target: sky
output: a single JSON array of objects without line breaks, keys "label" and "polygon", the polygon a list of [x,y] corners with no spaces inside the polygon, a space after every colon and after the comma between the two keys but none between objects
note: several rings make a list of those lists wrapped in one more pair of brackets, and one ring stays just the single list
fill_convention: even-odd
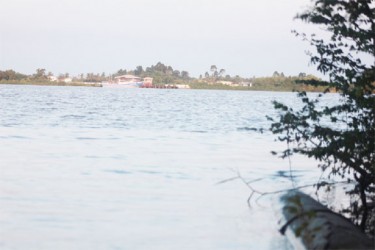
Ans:
[{"label": "sky", "polygon": [[154,65],[159,61],[176,69],[189,71],[190,75],[197,77],[209,70],[211,65],[215,65],[220,69],[225,69],[227,74],[247,77],[272,75],[274,71],[282,72],[286,75],[297,75],[301,72],[319,75],[313,66],[309,66],[309,58],[305,52],[314,49],[290,32],[294,29],[308,33],[317,33],[313,26],[294,19],[295,15],[304,11],[311,5],[310,0],[132,0],[0,0],[0,70],[13,69],[19,72],[30,74],[35,72],[37,68],[43,68],[57,75],[68,72],[72,75],[94,72],[110,74],[122,69],[133,69],[140,64],[144,67]]}]

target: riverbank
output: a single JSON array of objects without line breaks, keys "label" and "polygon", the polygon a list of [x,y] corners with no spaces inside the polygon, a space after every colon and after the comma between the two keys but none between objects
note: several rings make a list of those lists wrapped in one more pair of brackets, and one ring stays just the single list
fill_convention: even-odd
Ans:
[{"label": "riverbank", "polygon": [[[251,86],[231,86],[220,84],[215,84],[195,83],[190,83],[189,85],[191,89],[205,89],[210,90],[208,89],[217,90],[229,90],[252,91],[260,91],[283,92],[296,92],[300,91],[311,92],[324,92],[327,87],[325,86],[310,86],[303,84],[290,84],[286,85],[282,84],[258,84],[256,83]],[[334,91],[329,91],[332,92]]]},{"label": "riverbank", "polygon": [[87,87],[102,87],[102,84],[100,83],[94,83],[74,82],[67,83],[63,82],[57,82],[43,81],[37,82],[39,81],[11,81],[7,80],[9,81],[0,81],[0,84],[22,85],[28,85],[47,86],[68,86]]},{"label": "riverbank", "polygon": [[[247,91],[260,91],[283,92],[295,92],[299,91],[314,92],[324,92],[326,88],[322,86],[316,87],[309,86],[305,85],[300,85],[294,84],[289,86],[281,85],[260,85],[256,84],[250,87],[246,86],[229,86],[221,84],[210,84],[198,83],[194,82],[192,83],[187,83],[186,86],[189,86],[190,89],[218,90],[224,90]],[[10,80],[4,81],[0,81],[0,84],[23,85],[49,86],[63,86],[94,87],[103,87],[102,83],[72,82],[68,83],[62,82],[38,81],[18,81]],[[169,87],[160,87],[164,84],[160,84],[155,88],[163,89]],[[172,84],[166,84],[164,85],[172,86]]]}]

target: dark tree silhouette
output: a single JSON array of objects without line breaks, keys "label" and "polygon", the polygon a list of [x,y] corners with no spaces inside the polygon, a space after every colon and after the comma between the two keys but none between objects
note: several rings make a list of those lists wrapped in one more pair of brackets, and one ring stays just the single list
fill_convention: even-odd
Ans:
[{"label": "dark tree silhouette", "polygon": [[[290,147],[281,153],[283,157],[296,153],[317,159],[322,163],[318,166],[324,171],[328,171],[330,177],[337,176],[344,178],[349,183],[354,184],[354,188],[348,194],[354,197],[348,207],[342,211],[350,214],[352,220],[360,226],[362,230],[373,235],[374,231],[375,158],[375,89],[375,40],[375,12],[373,0],[363,0],[359,1],[347,0],[315,0],[313,7],[304,13],[297,16],[301,20],[324,27],[330,34],[330,38],[326,40],[318,38],[314,35],[309,36],[295,32],[296,35],[301,37],[315,47],[316,53],[310,53],[312,64],[316,65],[318,70],[330,77],[328,82],[316,81],[305,81],[304,84],[317,85],[329,85],[325,93],[329,90],[334,90],[341,94],[342,101],[333,107],[321,107],[320,98],[323,94],[316,98],[310,98],[304,91],[298,94],[303,105],[298,111],[279,102],[274,102],[274,106],[279,112],[278,118],[268,118],[273,121],[271,131],[278,135],[279,141],[286,141]],[[370,63],[365,63],[360,59],[364,56],[370,57]],[[330,120],[330,124],[323,123]]]}]

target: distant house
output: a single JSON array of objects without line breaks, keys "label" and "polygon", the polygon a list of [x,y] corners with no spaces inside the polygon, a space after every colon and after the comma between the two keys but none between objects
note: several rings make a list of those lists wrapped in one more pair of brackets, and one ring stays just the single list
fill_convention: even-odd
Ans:
[{"label": "distant house", "polygon": [[217,81],[217,83],[229,86],[232,86],[233,84],[233,82],[231,81]]},{"label": "distant house", "polygon": [[190,86],[185,84],[176,84],[175,87],[176,85],[177,89],[190,89]]},{"label": "distant house", "polygon": [[238,83],[230,81],[219,81],[216,83],[218,83],[229,86],[234,87],[242,86],[245,87],[252,87],[252,82],[240,82]]},{"label": "distant house", "polygon": [[145,77],[143,80],[143,86],[152,86],[153,80],[153,78],[149,77]]},{"label": "distant house", "polygon": [[63,81],[63,82],[67,83],[71,83],[72,82],[72,78],[66,77],[68,78],[64,78]]},{"label": "distant house", "polygon": [[240,84],[235,82],[229,81],[219,81],[216,83],[218,83],[229,86],[233,87],[237,87],[241,85]]},{"label": "distant house", "polygon": [[117,84],[130,87],[148,87],[152,86],[153,78],[149,77],[146,77],[143,79],[140,77],[132,75],[127,75],[129,74],[125,75],[121,75],[114,78],[114,82],[111,83],[116,84]]},{"label": "distant house", "polygon": [[248,87],[252,87],[253,83],[252,85],[252,82],[241,82],[240,81],[239,86]]},{"label": "distant house", "polygon": [[122,84],[127,84],[141,82],[142,80],[142,78],[132,75],[121,75],[119,76],[118,76],[114,78],[115,82],[115,83]]},{"label": "distant house", "polygon": [[53,76],[48,76],[49,81],[54,82],[55,82],[59,79],[57,77]]}]

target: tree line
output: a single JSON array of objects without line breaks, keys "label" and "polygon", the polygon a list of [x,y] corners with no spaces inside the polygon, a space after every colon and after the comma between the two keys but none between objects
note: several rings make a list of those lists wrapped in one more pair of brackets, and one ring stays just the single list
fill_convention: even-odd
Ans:
[{"label": "tree line", "polygon": [[[76,76],[72,76],[68,73],[59,74],[58,76],[54,76],[52,73],[43,68],[36,69],[35,73],[30,75],[17,72],[12,69],[3,71],[0,70],[0,82],[15,82],[20,81],[21,83],[34,82],[49,82],[53,75],[56,81],[63,81],[67,78],[71,78],[72,82],[80,83],[88,82],[97,83],[113,81],[116,76],[128,74],[138,76],[142,78],[147,77],[153,77],[153,84],[189,84],[192,88],[217,89],[249,89],[250,84],[253,90],[268,90],[281,91],[296,90],[319,91],[319,88],[312,88],[298,82],[304,80],[318,79],[317,77],[300,72],[298,76],[285,76],[283,72],[275,71],[270,77],[242,77],[238,75],[232,76],[226,73],[225,68],[219,68],[215,65],[211,65],[208,70],[204,74],[200,74],[198,78],[192,77],[188,71],[176,69],[169,65],[159,62],[148,67],[138,66],[130,70],[124,69],[120,69],[111,74],[101,73],[82,73]],[[240,83],[248,83],[246,86],[240,85]]]}]

